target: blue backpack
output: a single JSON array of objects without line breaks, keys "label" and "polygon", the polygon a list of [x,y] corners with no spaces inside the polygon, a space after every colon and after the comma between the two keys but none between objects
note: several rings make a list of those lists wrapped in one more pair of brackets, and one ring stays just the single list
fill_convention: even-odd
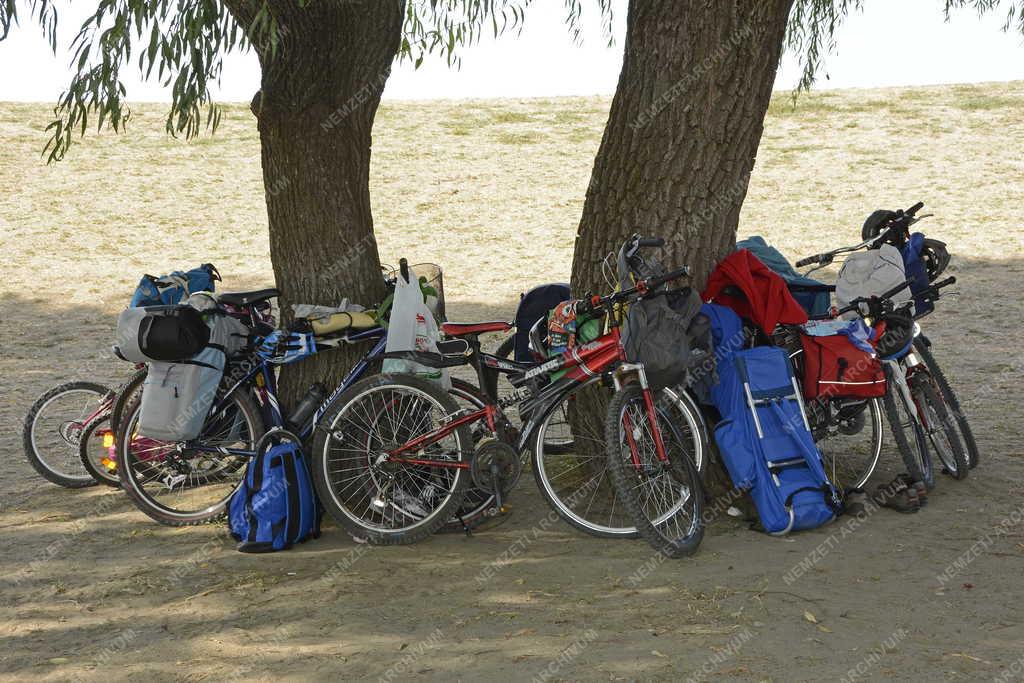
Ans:
[{"label": "blue backpack", "polygon": [[219,272],[212,264],[205,264],[188,271],[176,271],[158,278],[147,274],[142,277],[132,297],[129,308],[159,305],[175,305],[197,291],[214,291],[216,281],[221,279]]},{"label": "blue backpack", "polygon": [[259,446],[256,456],[249,461],[242,485],[233,495],[229,503],[228,521],[232,536],[239,542],[239,552],[258,553],[286,550],[296,543],[319,537],[322,511],[316,498],[310,474],[300,444],[287,439],[269,439],[277,443]]},{"label": "blue backpack", "polygon": [[815,528],[831,521],[841,510],[841,498],[829,481],[819,452],[810,433],[789,358],[784,349],[768,346],[741,348],[731,341],[742,337],[742,323],[733,310],[706,303],[702,311],[710,317],[716,346],[718,382],[711,388],[711,396],[722,417],[714,432],[721,456],[735,486],[749,493],[756,507],[762,527],[770,534],[781,535],[797,530]]}]

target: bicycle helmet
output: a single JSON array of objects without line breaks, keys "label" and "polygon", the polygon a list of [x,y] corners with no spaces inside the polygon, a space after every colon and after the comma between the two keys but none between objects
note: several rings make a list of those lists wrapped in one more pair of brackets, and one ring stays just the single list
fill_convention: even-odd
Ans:
[{"label": "bicycle helmet", "polygon": [[875,345],[879,357],[885,360],[900,358],[907,353],[914,339],[914,320],[907,313],[900,311],[895,311],[886,314],[876,322],[875,330],[878,335]]},{"label": "bicycle helmet", "polygon": [[897,217],[897,213],[889,210],[876,210],[867,218],[863,225],[861,234],[862,240],[867,240],[876,237],[882,230],[888,226],[891,221]]},{"label": "bicycle helmet", "polygon": [[935,282],[947,268],[950,262],[950,255],[944,242],[934,239],[925,238],[921,253],[921,258],[925,264],[929,282]]}]

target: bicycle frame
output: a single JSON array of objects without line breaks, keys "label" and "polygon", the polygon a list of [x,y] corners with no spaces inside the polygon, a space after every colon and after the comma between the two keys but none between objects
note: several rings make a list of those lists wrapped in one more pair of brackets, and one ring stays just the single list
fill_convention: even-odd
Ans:
[{"label": "bicycle frame", "polygon": [[[501,439],[497,424],[505,419],[500,405],[519,401],[521,413],[528,412],[530,416],[513,445],[517,452],[525,451],[534,440],[537,430],[551,411],[570,390],[594,376],[611,372],[617,390],[621,389],[623,374],[636,373],[644,392],[645,407],[652,424],[656,425],[656,411],[642,365],[627,363],[618,325],[612,324],[608,333],[596,340],[571,349],[552,359],[520,372],[523,365],[480,352],[478,340],[466,340],[472,349],[469,362],[476,370],[481,386],[486,386],[484,372],[518,373],[510,379],[517,390],[503,402],[488,394],[484,407],[468,412],[462,411],[446,417],[443,425],[386,453],[389,462],[447,469],[469,469],[470,463],[435,459],[407,458],[403,454],[420,450],[447,437],[461,427],[483,421],[494,438]],[[567,370],[566,375],[535,393],[526,385],[532,378]],[[634,466],[641,467],[629,415],[625,415],[627,437]],[[660,430],[653,428],[657,457],[665,464],[668,460]]]},{"label": "bicycle frame", "polygon": [[[210,414],[211,418],[226,408],[232,395],[243,387],[251,387],[253,395],[262,411],[268,431],[284,429],[287,425],[277,397],[277,383],[273,363],[254,354],[241,363],[235,365],[236,369],[240,368],[244,374],[218,399]],[[299,429],[296,435],[304,441],[312,434],[318,421],[334,400],[361,378],[369,366],[369,361],[383,353],[387,338],[385,330],[379,327],[359,332],[326,342],[322,342],[318,345],[325,348],[333,348],[343,343],[351,344],[372,340],[377,340],[371,351],[352,367],[340,383],[322,403],[313,414]],[[251,457],[256,455],[255,450],[197,445],[188,447],[197,451]]]}]

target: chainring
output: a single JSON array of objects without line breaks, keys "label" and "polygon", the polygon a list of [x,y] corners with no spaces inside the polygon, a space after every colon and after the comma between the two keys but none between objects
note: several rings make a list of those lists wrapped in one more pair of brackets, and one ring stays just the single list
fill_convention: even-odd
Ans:
[{"label": "chainring", "polygon": [[477,448],[471,464],[470,471],[474,484],[479,489],[492,493],[498,493],[499,487],[502,495],[507,495],[518,480],[522,470],[522,463],[514,448],[503,442],[493,439],[485,439]]}]

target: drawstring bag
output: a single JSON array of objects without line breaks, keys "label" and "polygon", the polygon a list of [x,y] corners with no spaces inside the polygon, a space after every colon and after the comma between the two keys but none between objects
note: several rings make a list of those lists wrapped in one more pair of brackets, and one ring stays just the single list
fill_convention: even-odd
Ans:
[{"label": "drawstring bag", "polygon": [[[903,257],[899,250],[889,244],[883,244],[879,248],[851,255],[846,260],[839,274],[836,287],[836,304],[838,308],[843,308],[856,298],[878,296],[906,282],[907,278]],[[897,307],[911,300],[911,293],[904,289],[891,298]],[[856,313],[848,313],[845,317],[852,319],[859,317]]]}]

